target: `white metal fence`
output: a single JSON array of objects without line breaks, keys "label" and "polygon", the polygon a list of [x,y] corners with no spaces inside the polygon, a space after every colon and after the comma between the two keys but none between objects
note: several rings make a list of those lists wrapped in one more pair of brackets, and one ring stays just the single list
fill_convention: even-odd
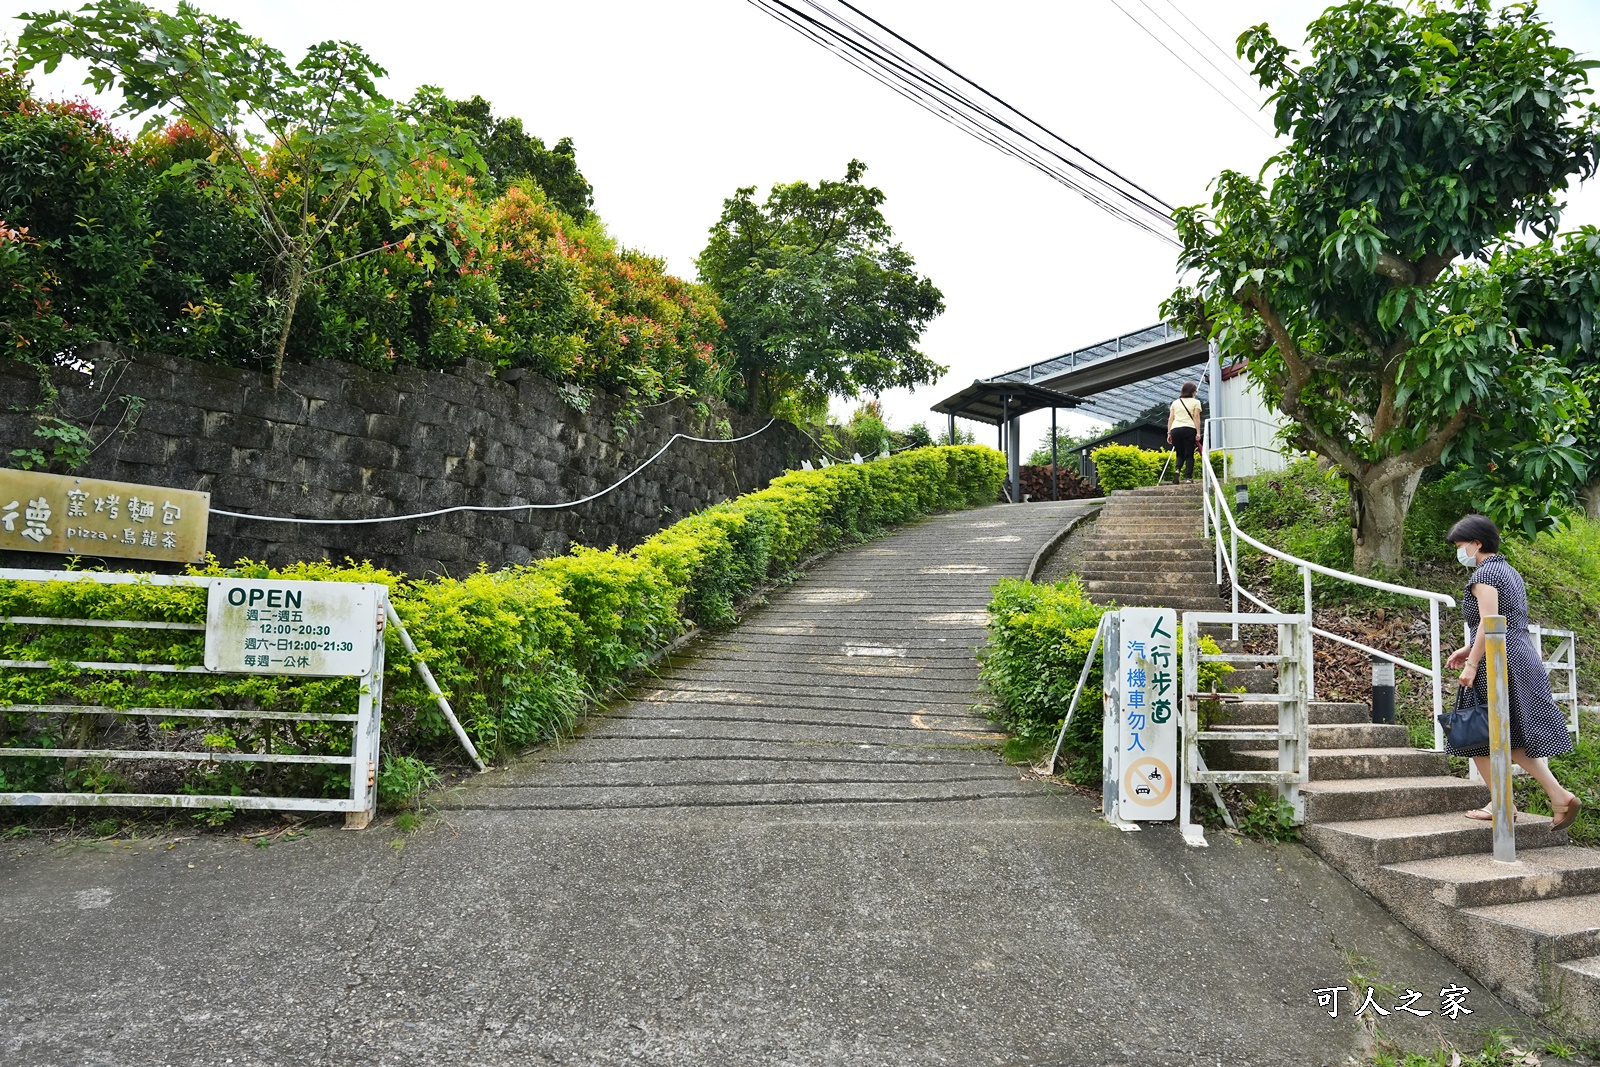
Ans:
[{"label": "white metal fence", "polygon": [[[353,678],[358,691],[356,711],[269,711],[251,708],[119,707],[71,703],[0,703],[0,714],[110,716],[153,723],[169,721],[300,722],[349,725],[350,754],[332,753],[153,748],[0,746],[0,759],[31,758],[321,765],[349,768],[349,793],[341,798],[216,794],[61,791],[0,792],[0,807],[45,806],[219,808],[344,812],[349,829],[366,827],[375,812],[385,660],[385,627],[393,625],[421,677],[474,763],[483,770],[481,760],[437,685],[381,585],[367,585],[376,592],[376,617],[371,620],[370,650],[354,649],[359,665],[348,673],[322,676]],[[123,573],[0,569],[2,581],[63,582],[91,581],[103,585],[181,586],[208,589],[225,578]],[[202,665],[167,662],[127,662],[0,659],[0,668],[43,670],[68,666],[84,671],[138,674],[183,674],[225,677],[239,674]],[[0,615],[0,624],[161,631],[204,632],[205,623]]]},{"label": "white metal fence", "polygon": [[[1184,612],[1182,618],[1182,760],[1184,788],[1180,796],[1179,827],[1188,845],[1205,846],[1202,828],[1191,819],[1192,786],[1206,785],[1225,821],[1231,828],[1232,820],[1218,788],[1220,784],[1273,785],[1281,799],[1293,807],[1296,823],[1304,820],[1304,804],[1298,787],[1309,779],[1309,694],[1310,662],[1306,657],[1310,616],[1250,613]],[[1198,683],[1201,665],[1208,662],[1255,665],[1271,663],[1276,665],[1277,691],[1273,693],[1226,694],[1200,691]],[[1202,742],[1256,742],[1271,741],[1278,765],[1271,770],[1209,769],[1199,749]],[[1206,653],[1200,647],[1203,626],[1229,625],[1236,637],[1240,626],[1271,627],[1277,632],[1277,653]],[[1277,707],[1275,721],[1268,724],[1238,724],[1202,730],[1199,719],[1201,701],[1266,703]]]}]

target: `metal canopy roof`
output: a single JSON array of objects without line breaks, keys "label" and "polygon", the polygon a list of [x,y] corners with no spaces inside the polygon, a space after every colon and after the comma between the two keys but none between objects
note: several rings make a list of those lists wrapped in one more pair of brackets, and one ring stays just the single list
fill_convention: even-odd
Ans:
[{"label": "metal canopy roof", "polygon": [[[1193,369],[1206,364],[1208,351],[1205,339],[1188,337],[1162,323],[989,378],[986,385],[1012,382],[1075,396],[1079,410],[1116,422],[1131,421],[1156,404],[1173,398],[1184,380],[1194,377]],[[971,392],[971,387],[932,408],[937,412],[977,418],[951,406]],[[998,416],[977,421],[995,422]]]},{"label": "metal canopy roof", "polygon": [[1014,418],[1032,411],[1050,407],[1073,408],[1082,403],[1082,398],[1026,382],[991,379],[980,380],[933,406],[932,411],[998,426],[1007,416]]}]

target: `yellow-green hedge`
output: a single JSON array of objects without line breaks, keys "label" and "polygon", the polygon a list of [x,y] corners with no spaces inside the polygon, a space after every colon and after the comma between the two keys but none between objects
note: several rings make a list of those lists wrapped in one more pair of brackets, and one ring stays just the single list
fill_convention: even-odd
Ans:
[{"label": "yellow-green hedge", "polygon": [[[214,561],[194,573],[313,580],[370,581],[389,585],[392,600],[475,743],[492,758],[569,729],[581,708],[691,625],[729,624],[739,599],[819,551],[860,540],[925,513],[993,502],[1005,473],[1002,454],[983,446],[925,447],[868,463],[785,474],[765,488],[690,515],[629,551],[575,547],[566,555],[457,579],[412,581],[366,564],[303,563],[275,569],[245,560],[226,568]],[[0,704],[73,703],[108,707],[225,707],[262,710],[354,710],[355,684],[348,680],[92,672],[63,667],[48,670],[0,669]],[[0,582],[0,615],[200,622],[205,618],[205,590],[172,586],[102,585],[86,581],[69,583]],[[198,664],[203,658],[203,636],[190,632],[0,624],[0,658]],[[449,728],[391,633],[385,682],[384,757],[393,765],[451,750]],[[346,727],[243,721],[217,725],[206,744],[243,751],[338,751],[349,744]],[[38,790],[50,784],[115,792],[117,767],[65,768],[60,758],[0,758],[0,790]],[[0,714],[0,747],[76,747],[75,731],[103,729],[102,718]],[[223,793],[251,788],[261,771],[238,762],[190,767],[185,787]],[[310,792],[341,789],[341,772],[293,765],[276,773]]]},{"label": "yellow-green hedge", "polygon": [[[1129,445],[1113,445],[1100,446],[1091,453],[1100,487],[1107,491],[1156,485],[1159,479],[1171,484],[1176,478],[1176,456],[1171,450],[1148,450]],[[1218,477],[1222,477],[1224,453],[1218,449],[1207,453],[1207,457]],[[1160,478],[1165,467],[1165,479]]]}]

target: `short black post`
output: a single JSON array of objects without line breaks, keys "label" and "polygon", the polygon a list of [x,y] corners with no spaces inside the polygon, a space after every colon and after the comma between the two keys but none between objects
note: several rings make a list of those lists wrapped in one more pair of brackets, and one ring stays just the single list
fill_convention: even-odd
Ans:
[{"label": "short black post", "polygon": [[1395,720],[1395,670],[1393,662],[1373,654],[1371,658],[1372,676],[1371,718],[1375,724],[1393,724]]}]

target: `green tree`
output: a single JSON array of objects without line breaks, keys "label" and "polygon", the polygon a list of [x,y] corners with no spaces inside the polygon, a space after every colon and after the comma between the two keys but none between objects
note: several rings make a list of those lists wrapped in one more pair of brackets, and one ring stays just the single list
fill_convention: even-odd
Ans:
[{"label": "green tree", "polygon": [[490,185],[484,193],[485,199],[502,194],[513,182],[529,177],[541,187],[550,203],[581,223],[591,215],[594,191],[577,166],[574,147],[570,138],[563,138],[548,149],[540,138],[527,134],[521,118],[493,116],[490,103],[476,94],[468,100],[443,100],[428,109],[429,116],[445,124],[457,126],[472,136],[484,161]]},{"label": "green tree", "polygon": [[[386,72],[352,43],[329,41],[314,46],[292,67],[281,53],[230,20],[209,15],[182,1],[171,14],[133,0],[100,0],[77,11],[31,13],[18,45],[22,70],[41,64],[48,73],[68,56],[88,63],[87,82],[98,92],[120,88],[123,100],[119,115],[149,115],[147,130],[166,125],[168,111],[206,135],[216,147],[209,160],[185,159],[173,166],[174,174],[204,167],[243,202],[275,259],[279,326],[273,365],[274,383],[279,380],[296,308],[308,278],[337,264],[321,261],[343,225],[364,206],[383,211],[429,263],[440,251],[452,262],[459,260],[462,243],[475,244],[476,233],[461,224],[459,188],[419,161],[432,154],[464,156],[474,167],[482,166],[470,139],[440,126],[414,123],[375,86]],[[366,249],[338,259],[342,262],[378,249]]]},{"label": "green tree", "polygon": [[914,259],[897,244],[881,210],[884,193],[860,182],[866,166],[852,159],[843,180],[775,185],[763,204],[756,201],[754,187],[741,188],[725,202],[723,212],[697,262],[700,277],[718,293],[727,327],[726,342],[733,352],[748,408],[778,410],[791,403],[801,416],[817,414],[830,395],[847,397],[934,382],[944,370],[915,347],[926,325],[945,308],[942,295],[929,279],[916,275]]},{"label": "green tree", "polygon": [[1455,445],[1465,454],[1500,437],[1508,417],[1526,438],[1558,437],[1561,414],[1583,404],[1577,388],[1550,347],[1529,343],[1511,325],[1503,248],[1523,230],[1548,240],[1558,226],[1563,189],[1595,171],[1600,120],[1585,98],[1588,63],[1556,44],[1532,2],[1494,11],[1487,0],[1449,0],[1408,9],[1369,0],[1351,0],[1330,9],[1307,29],[1308,58],[1296,60],[1263,24],[1240,35],[1240,51],[1276,104],[1276,127],[1288,140],[1260,179],[1227,170],[1215,181],[1210,206],[1181,209],[1175,216],[1184,248],[1179,264],[1198,279],[1168,300],[1167,314],[1215,339],[1227,355],[1247,356],[1265,394],[1298,424],[1292,444],[1330,457],[1350,482],[1358,571],[1401,563],[1402,524],[1421,473]]},{"label": "green tree", "polygon": [[[1057,452],[1059,462],[1064,465],[1069,464],[1076,466],[1074,451],[1080,446],[1096,438],[1097,434],[1074,435],[1058,425],[1055,429]],[[1052,462],[1051,435],[1050,431],[1046,431],[1040,443],[1032,452],[1026,460],[1026,464],[1047,466]]]}]

